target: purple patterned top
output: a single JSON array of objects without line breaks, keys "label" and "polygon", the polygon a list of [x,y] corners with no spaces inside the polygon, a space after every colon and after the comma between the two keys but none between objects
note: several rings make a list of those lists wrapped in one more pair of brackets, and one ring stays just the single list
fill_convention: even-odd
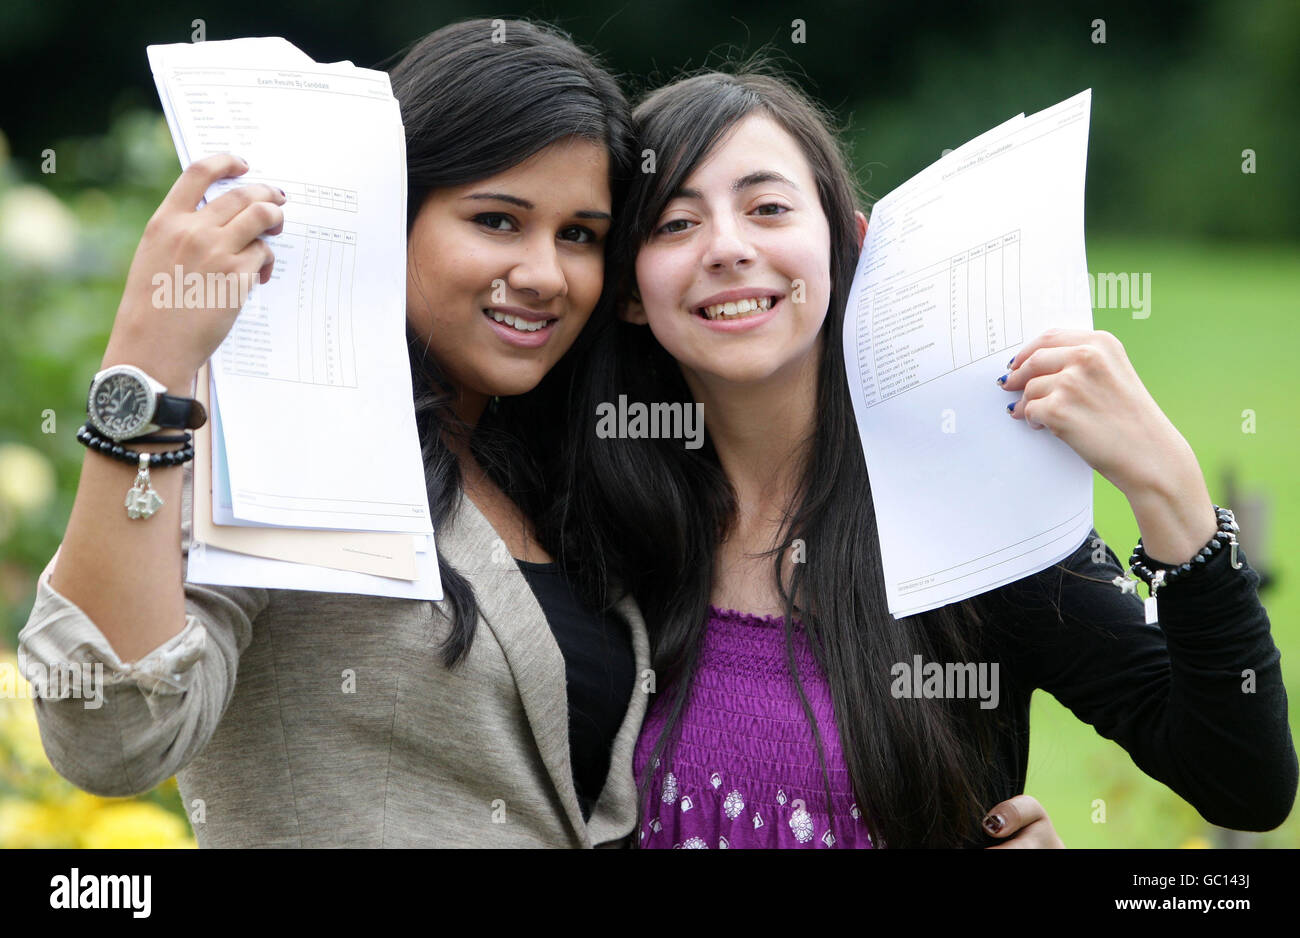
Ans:
[{"label": "purple patterned top", "polygon": [[[795,623],[794,650],[802,685],[817,721],[829,775],[832,811],[826,813],[826,792],[813,735],[786,662],[783,617],[763,617],[711,607],[691,696],[679,722],[677,746],[668,773],[657,767],[650,786],[639,839],[642,848],[770,848],[803,847],[870,848],[872,844],[858,810],[843,757],[829,689],[799,623]],[[673,696],[660,690],[648,714],[636,747],[634,766],[638,782],[642,781]]]}]

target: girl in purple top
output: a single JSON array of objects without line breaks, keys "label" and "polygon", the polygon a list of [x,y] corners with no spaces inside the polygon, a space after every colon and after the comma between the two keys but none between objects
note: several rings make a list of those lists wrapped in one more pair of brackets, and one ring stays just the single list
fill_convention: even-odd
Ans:
[{"label": "girl in purple top", "polygon": [[[1139,600],[1110,586],[1116,559],[1108,550],[1084,581],[1092,593],[1063,597],[1101,623],[1124,626],[1123,641],[1108,645],[1081,629],[1055,631],[1045,615],[998,647],[1023,602],[989,611],[1008,589],[897,620],[887,610],[870,487],[847,386],[841,338],[845,303],[867,226],[841,151],[817,107],[779,78],[751,73],[697,75],[652,93],[634,111],[644,172],[632,184],[611,273],[628,297],[620,323],[610,324],[585,391],[588,414],[617,399],[703,409],[703,439],[647,439],[649,432],[581,435],[569,509],[595,563],[583,575],[622,584],[635,593],[652,635],[656,692],[634,759],[643,798],[636,839],[644,848],[986,846],[1021,806],[1053,845],[1060,845],[1039,806],[1020,792],[1027,755],[1029,693],[1044,686],[1219,824],[1263,830],[1281,823],[1295,794],[1295,764],[1275,648],[1249,578],[1228,571],[1169,589],[1169,611],[1161,592],[1161,628],[1221,627],[1222,643],[1178,652],[1155,626],[1143,627]],[[1216,532],[1215,512],[1194,454],[1139,382],[1119,341],[1108,333],[1051,331],[1020,348],[1000,384],[1022,394],[1010,415],[1061,438],[1129,497],[1151,558],[1174,565],[1192,557]],[[919,654],[928,662],[985,662],[1007,656],[1007,704],[983,709],[981,699],[899,699],[891,693],[893,668]],[[1222,648],[1247,648],[1267,691],[1254,701],[1214,679],[1195,650],[1234,670]],[[1214,585],[1219,618],[1200,622],[1191,595]],[[1187,753],[1213,735],[1206,764]],[[1214,734],[1192,732],[1218,718]]]}]

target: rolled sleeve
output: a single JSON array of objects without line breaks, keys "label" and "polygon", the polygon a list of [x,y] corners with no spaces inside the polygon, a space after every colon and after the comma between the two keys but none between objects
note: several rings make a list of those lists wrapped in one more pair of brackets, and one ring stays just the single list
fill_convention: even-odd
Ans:
[{"label": "rolled sleeve", "polygon": [[65,700],[76,695],[84,698],[87,690],[67,680],[50,679],[70,667],[100,673],[103,687],[130,682],[141,690],[154,718],[160,716],[161,704],[155,701],[156,695],[179,695],[189,690],[195,678],[195,666],[204,655],[208,645],[207,631],[197,615],[187,615],[183,630],[132,664],[123,662],[101,631],[81,609],[53,588],[49,581],[58,556],[57,552],[38,579],[36,601],[27,627],[20,633],[18,652],[19,668],[31,684],[34,697],[50,700]]},{"label": "rolled sleeve", "polygon": [[[268,589],[185,584],[185,623],[181,631],[133,663],[124,662],[86,612],[49,585],[49,579],[58,557],[57,551],[38,579],[35,604],[18,638],[18,666],[30,683],[44,750],[57,771],[75,785],[97,795],[124,796],[146,792],[180,770],[208,743],[233,695],[240,656],[251,642],[253,621],[269,602]],[[188,558],[193,472],[186,463],[182,512],[182,552]]]}]

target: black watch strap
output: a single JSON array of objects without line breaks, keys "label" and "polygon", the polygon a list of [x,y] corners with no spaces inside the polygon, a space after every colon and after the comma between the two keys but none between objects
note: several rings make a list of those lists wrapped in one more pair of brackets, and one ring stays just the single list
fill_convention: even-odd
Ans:
[{"label": "black watch strap", "polygon": [[160,393],[157,397],[156,410],[151,422],[159,427],[170,428],[196,429],[201,427],[206,423],[207,415],[201,403],[195,399]]}]

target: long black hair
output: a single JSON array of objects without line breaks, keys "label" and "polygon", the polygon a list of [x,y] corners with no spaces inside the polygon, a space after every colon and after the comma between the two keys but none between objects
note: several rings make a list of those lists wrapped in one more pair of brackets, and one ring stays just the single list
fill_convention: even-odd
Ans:
[{"label": "long black hair", "polygon": [[[872,840],[883,847],[968,846],[982,841],[978,823],[987,809],[1008,795],[994,756],[999,735],[1013,731],[999,711],[979,709],[979,700],[896,699],[890,694],[891,666],[919,655],[928,662],[981,662],[996,624],[974,599],[896,620],[888,610],[870,485],[849,392],[841,340],[844,311],[859,252],[854,215],[861,197],[827,115],[782,78],[748,67],[737,73],[703,73],[650,93],[633,112],[638,149],[653,151],[658,167],[635,177],[619,220],[615,271],[625,290],[635,289],[634,260],[670,198],[728,129],[750,113],[763,112],[790,133],[809,162],[830,229],[831,296],[822,334],[814,432],[773,558],[774,575],[784,604],[787,659],[822,761],[829,810],[829,786],[822,743],[793,659],[793,622],[801,621],[830,688],[843,752],[858,804]],[[644,327],[613,320],[601,324],[584,394],[586,432],[575,437],[568,532],[597,559],[584,572],[584,589],[597,590],[602,579],[619,582],[636,596],[651,632],[658,690],[673,692],[671,709],[650,761],[652,767],[664,751],[670,761],[675,729],[687,700],[708,615],[716,550],[734,523],[737,502],[710,440],[694,451],[673,440],[594,438],[595,406],[627,393],[629,400],[690,403],[693,399],[676,363]],[[786,581],[782,561],[797,538],[806,558]],[[641,785],[640,813],[653,772],[648,768]]]},{"label": "long black hair", "polygon": [[[389,74],[405,127],[409,233],[425,197],[438,188],[462,185],[503,172],[563,138],[579,136],[608,149],[612,203],[616,215],[633,168],[629,106],[615,78],[601,67],[595,57],[555,28],[523,20],[473,19],[443,27],[414,44]],[[563,417],[573,373],[590,345],[590,329],[584,330],[573,347],[530,393],[493,400],[471,432],[453,413],[457,392],[408,322],[407,337],[415,410],[434,528],[450,523],[461,498],[462,482],[458,460],[447,444],[446,435],[468,437],[472,453],[489,476],[535,523],[551,516],[552,479],[562,450]],[[441,611],[453,624],[440,652],[450,668],[466,656],[474,638],[479,608],[472,588],[439,551],[438,563],[445,596]],[[611,288],[607,281],[591,322],[610,317]],[[554,553],[557,541],[550,524],[538,523],[536,534],[543,547]]]}]

